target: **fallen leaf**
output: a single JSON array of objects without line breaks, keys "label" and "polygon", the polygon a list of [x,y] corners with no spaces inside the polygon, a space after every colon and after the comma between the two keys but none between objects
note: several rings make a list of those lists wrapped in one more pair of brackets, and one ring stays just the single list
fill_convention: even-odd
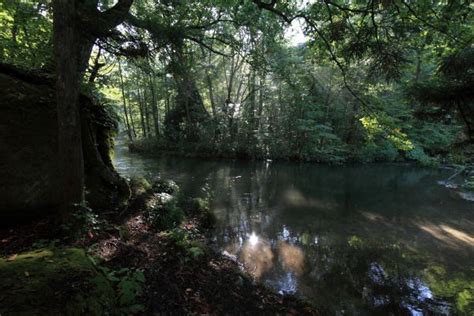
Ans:
[{"label": "fallen leaf", "polygon": [[5,261],[13,261],[17,258],[18,254],[15,254],[13,255],[6,259],[8,260]]},{"label": "fallen leaf", "polygon": [[27,271],[24,272],[24,273],[26,277],[29,277],[30,275],[31,274]]}]

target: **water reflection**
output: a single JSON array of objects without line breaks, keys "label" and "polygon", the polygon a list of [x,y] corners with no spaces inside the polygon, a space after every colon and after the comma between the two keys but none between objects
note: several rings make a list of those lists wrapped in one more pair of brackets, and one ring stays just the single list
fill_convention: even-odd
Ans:
[{"label": "water reflection", "polygon": [[241,263],[242,262],[249,272],[257,278],[261,278],[262,274],[268,271],[272,268],[274,255],[269,242],[265,240],[260,238],[253,233],[247,241],[246,241],[241,249],[238,249],[238,257]]},{"label": "water reflection", "polygon": [[282,240],[273,245],[271,241],[261,237],[252,232],[243,244],[242,239],[238,237],[238,241],[226,246],[224,252],[225,254],[238,259],[254,277],[258,279],[263,275],[273,269],[274,264],[278,263],[282,269],[288,272],[284,277],[288,280],[284,283],[296,284],[295,276],[300,276],[304,270],[304,251],[299,247]]},{"label": "water reflection", "polygon": [[445,224],[436,225],[429,223],[427,224],[420,224],[420,228],[424,231],[428,233],[435,238],[453,247],[464,248],[470,248],[474,247],[474,235],[460,230]]},{"label": "water reflection", "polygon": [[449,176],[449,171],[441,171],[401,165],[364,165],[335,167],[306,164],[273,163],[269,165],[256,162],[206,161],[187,159],[145,159],[119,151],[116,161],[122,173],[152,173],[175,179],[186,195],[201,195],[203,186],[207,186],[213,194],[212,208],[219,220],[214,239],[216,244],[243,263],[255,277],[280,291],[304,295],[327,310],[328,314],[344,313],[358,314],[370,311],[386,314],[449,313],[468,313],[474,309],[474,268],[474,205],[436,182]]},{"label": "water reflection", "polygon": [[282,267],[289,272],[293,273],[297,276],[299,276],[303,273],[304,267],[304,252],[300,247],[292,245],[288,243],[283,241],[278,241],[278,255],[281,261]]}]

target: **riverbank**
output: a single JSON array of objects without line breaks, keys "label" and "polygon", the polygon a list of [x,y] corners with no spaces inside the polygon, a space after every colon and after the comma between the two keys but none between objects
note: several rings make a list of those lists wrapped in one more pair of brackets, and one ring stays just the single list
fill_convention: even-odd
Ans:
[{"label": "riverbank", "polygon": [[452,149],[449,155],[443,155],[439,154],[431,156],[421,150],[406,151],[395,151],[388,154],[382,151],[369,154],[358,154],[351,150],[340,156],[309,157],[294,154],[289,156],[253,154],[247,152],[219,150],[211,146],[206,147],[199,144],[190,144],[184,147],[174,146],[169,146],[164,142],[151,139],[139,139],[132,142],[127,142],[130,152],[146,155],[165,155],[178,157],[210,159],[253,160],[262,160],[304,162],[338,165],[352,163],[384,163],[388,162],[397,163],[412,163],[417,165],[430,167],[451,166],[470,166],[474,165],[474,146],[471,144],[465,144]]},{"label": "riverbank", "polygon": [[[68,234],[51,238],[54,219],[0,231],[2,272],[9,271],[2,278],[0,313],[6,315],[24,312],[66,313],[72,309],[80,311],[84,314],[191,314],[300,314],[315,315],[319,313],[310,305],[296,297],[281,295],[257,283],[233,260],[213,251],[209,245],[208,233],[213,221],[207,210],[205,200],[187,200],[179,195],[177,187],[171,182],[158,181],[150,185],[144,180],[131,180],[133,197],[128,210],[119,214],[114,213],[97,215],[88,210],[75,217],[76,223],[66,228]],[[55,284],[51,290],[50,284]]]}]

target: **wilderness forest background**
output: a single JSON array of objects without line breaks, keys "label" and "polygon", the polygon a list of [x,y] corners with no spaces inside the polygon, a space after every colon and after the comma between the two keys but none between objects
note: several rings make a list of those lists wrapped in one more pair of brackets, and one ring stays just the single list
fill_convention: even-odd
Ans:
[{"label": "wilderness forest background", "polygon": [[0,0],[0,315],[82,314],[93,315],[176,314],[393,315],[471,315],[474,308],[473,232],[474,148],[474,2],[467,0],[5,0]]},{"label": "wilderness forest background", "polygon": [[[267,159],[285,159],[337,163],[356,161],[362,162],[407,160],[429,165],[446,162],[464,163],[471,158],[473,137],[472,75],[472,4],[464,1],[435,2],[431,1],[356,1],[350,4],[337,1],[310,2],[286,1],[270,6],[258,1],[135,1],[131,13],[119,27],[96,40],[81,89],[94,96],[112,113],[118,117],[136,150],[169,151],[189,155]],[[0,57],[2,61],[25,68],[47,68],[52,66],[52,14],[49,2],[3,1],[2,5]],[[305,35],[295,42],[285,35],[290,22],[301,27]],[[103,0],[98,6],[102,12],[113,4]]]}]

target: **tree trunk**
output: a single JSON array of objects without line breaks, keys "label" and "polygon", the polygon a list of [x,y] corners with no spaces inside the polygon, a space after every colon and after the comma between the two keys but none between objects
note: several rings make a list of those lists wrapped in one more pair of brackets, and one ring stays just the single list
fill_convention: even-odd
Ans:
[{"label": "tree trunk", "polygon": [[131,128],[133,139],[136,139],[137,137],[136,129],[134,119],[133,120],[134,114],[133,107],[131,101],[130,103],[131,99],[130,93],[128,90],[128,98],[127,98],[129,102],[128,103],[129,106],[128,107],[129,121],[130,119]]},{"label": "tree trunk", "polygon": [[152,95],[152,112],[154,127],[155,132],[155,136],[158,138],[160,133],[159,130],[159,119],[158,114],[157,101],[155,87],[154,80],[152,76],[152,74],[149,78],[149,82],[150,88]]},{"label": "tree trunk", "polygon": [[[209,96],[211,107],[213,118],[216,119],[217,115],[216,106],[214,98],[214,92],[212,79],[208,69],[208,67],[207,66],[205,71],[206,77],[206,81],[207,83]],[[211,60],[212,54],[213,53],[209,52],[208,66],[212,64],[212,58]]]},{"label": "tree trunk", "polygon": [[56,65],[56,93],[58,128],[58,167],[59,178],[60,210],[63,217],[67,217],[75,204],[82,204],[84,200],[84,168],[81,133],[81,123],[78,104],[78,98],[80,78],[78,70],[78,51],[80,38],[76,22],[76,8],[75,1],[65,0],[53,0],[54,20],[53,27],[54,35],[53,40]]},{"label": "tree trunk", "polygon": [[144,111],[146,111],[146,109],[144,107],[145,104],[143,103],[139,87],[138,89],[138,100],[139,106],[140,116],[142,131],[142,137],[145,138],[147,137],[147,133],[145,121]]},{"label": "tree trunk", "polygon": [[259,104],[257,114],[257,120],[256,129],[259,133],[261,128],[262,123],[262,119],[264,102],[264,98],[265,80],[265,74],[264,72],[260,78],[259,93]]},{"label": "tree trunk", "polygon": [[127,134],[129,138],[130,142],[131,141],[133,140],[132,133],[128,116],[128,113],[126,103],[126,97],[125,93],[124,84],[120,61],[118,62],[119,68],[119,72],[121,85],[121,89],[123,102],[123,110],[125,118],[127,130]]},{"label": "tree trunk", "polygon": [[169,115],[170,109],[170,105],[171,101],[170,100],[169,83],[169,79],[168,79],[166,74],[164,75],[165,91],[165,117]]},{"label": "tree trunk", "polygon": [[151,131],[150,118],[150,110],[148,105],[146,89],[145,87],[143,90],[143,97],[144,107],[145,119],[147,132],[147,136],[149,139],[152,135]]},{"label": "tree trunk", "polygon": [[251,71],[250,78],[249,87],[250,85],[250,102],[248,112],[249,117],[248,118],[249,123],[247,128],[248,128],[247,132],[248,144],[250,144],[254,145],[255,143],[255,135],[254,131],[256,123],[255,113],[257,100],[256,99],[256,88],[257,90],[256,81],[256,71],[252,69]]}]

